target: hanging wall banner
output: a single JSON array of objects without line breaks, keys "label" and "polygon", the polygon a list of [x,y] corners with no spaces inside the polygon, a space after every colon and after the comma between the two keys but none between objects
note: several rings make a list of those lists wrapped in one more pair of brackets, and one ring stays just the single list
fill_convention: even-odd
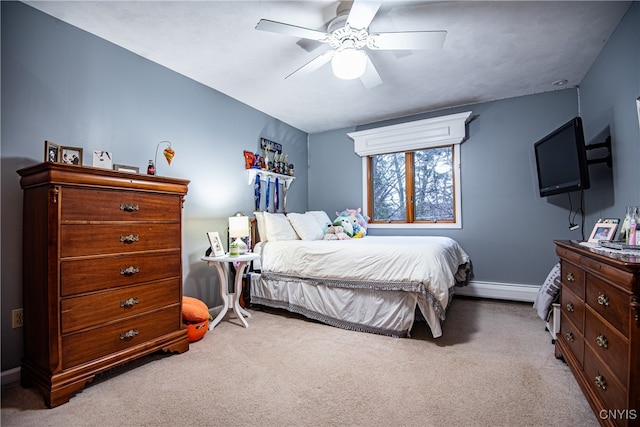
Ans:
[{"label": "hanging wall banner", "polygon": [[271,181],[270,180],[270,176],[267,176],[266,183],[266,192],[265,207],[265,211],[269,212],[270,192],[270,185]]},{"label": "hanging wall banner", "polygon": [[256,174],[255,178],[254,187],[254,199],[255,211],[259,211],[260,209],[261,189],[260,174]]},{"label": "hanging wall banner", "polygon": [[286,181],[283,185],[283,212],[287,213],[287,184]]},{"label": "hanging wall banner", "polygon": [[274,212],[278,212],[279,206],[279,180],[277,176],[275,179],[275,184],[274,203]]}]

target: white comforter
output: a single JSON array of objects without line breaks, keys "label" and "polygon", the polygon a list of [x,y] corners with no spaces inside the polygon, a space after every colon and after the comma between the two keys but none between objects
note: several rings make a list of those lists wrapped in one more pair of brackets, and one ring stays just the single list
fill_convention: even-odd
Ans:
[{"label": "white comforter", "polygon": [[439,302],[442,310],[446,310],[449,300],[449,291],[456,283],[465,281],[467,269],[460,267],[469,263],[469,258],[456,241],[448,237],[430,236],[367,236],[361,239],[304,241],[300,240],[268,242],[260,244],[256,251],[261,254],[261,271],[308,279],[334,279],[339,281],[368,282],[377,284],[373,288],[384,289],[391,283],[393,288],[409,291],[428,292]]}]

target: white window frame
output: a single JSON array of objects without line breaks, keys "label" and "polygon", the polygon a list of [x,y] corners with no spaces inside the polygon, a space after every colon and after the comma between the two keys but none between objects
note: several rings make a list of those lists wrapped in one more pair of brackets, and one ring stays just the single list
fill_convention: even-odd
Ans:
[{"label": "white window frame", "polygon": [[376,155],[420,150],[453,145],[453,163],[455,204],[455,222],[409,223],[391,223],[387,224],[375,223],[368,224],[368,228],[444,228],[457,229],[462,228],[461,201],[460,158],[460,145],[466,138],[466,125],[471,115],[471,111],[444,116],[348,133],[347,135],[354,140],[354,147],[356,154],[362,157],[362,176],[363,198],[362,207],[364,214],[369,215],[368,208],[368,184],[367,175],[368,161],[367,157]]}]

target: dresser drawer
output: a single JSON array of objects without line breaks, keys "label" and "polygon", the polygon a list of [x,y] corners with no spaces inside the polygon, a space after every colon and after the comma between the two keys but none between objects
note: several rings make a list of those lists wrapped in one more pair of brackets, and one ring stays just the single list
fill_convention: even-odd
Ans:
[{"label": "dresser drawer", "polygon": [[138,345],[142,345],[151,340],[176,331],[183,327],[179,324],[180,314],[180,304],[160,310],[148,312],[135,317],[131,317],[96,328],[62,336],[62,367],[65,369],[103,357]]},{"label": "dresser drawer", "polygon": [[102,190],[70,187],[63,189],[60,197],[61,203],[61,222],[78,221],[164,221],[171,220],[179,222],[181,218],[182,202],[181,196],[121,190]]},{"label": "dresser drawer", "polygon": [[563,260],[561,262],[561,278],[562,284],[571,289],[580,299],[584,299],[585,291],[585,274],[583,270],[579,267],[573,264]]},{"label": "dresser drawer", "polygon": [[144,255],[132,255],[73,260],[61,262],[61,296],[65,296],[125,286],[162,279],[181,276],[181,267],[180,250],[165,253]]},{"label": "dresser drawer", "polygon": [[603,405],[600,409],[617,410],[629,409],[626,404],[626,390],[619,385],[615,379],[613,374],[604,366],[599,361],[591,351],[589,347],[585,348],[584,367],[585,379],[589,385],[599,397]]},{"label": "dresser drawer", "polygon": [[65,225],[61,227],[60,247],[61,257],[97,255],[166,249],[181,249],[181,224],[165,224],[157,223],[151,224],[133,223],[131,224]]},{"label": "dresser drawer", "polygon": [[628,370],[628,356],[629,350],[628,345],[628,341],[617,332],[599,318],[589,306],[586,310],[585,329],[584,340],[591,347],[593,352],[599,356],[617,377],[620,382],[626,386]]},{"label": "dresser drawer", "polygon": [[569,289],[569,288],[564,287],[561,292],[561,303],[562,317],[568,317],[576,327],[581,334],[584,330],[584,302]]},{"label": "dresser drawer", "polygon": [[180,278],[149,283],[97,294],[89,294],[78,297],[66,298],[61,301],[61,325],[63,334],[82,329],[90,328],[117,319],[138,314],[147,311],[178,303],[180,302]]},{"label": "dresser drawer", "polygon": [[582,333],[578,329],[566,316],[561,316],[561,324],[559,333],[556,338],[559,340],[563,340],[568,346],[582,368],[584,349],[584,342]]},{"label": "dresser drawer", "polygon": [[587,277],[587,282],[585,303],[591,307],[613,326],[621,332],[625,337],[629,337],[629,305],[630,307],[629,297],[619,290],[600,279],[590,274]]}]

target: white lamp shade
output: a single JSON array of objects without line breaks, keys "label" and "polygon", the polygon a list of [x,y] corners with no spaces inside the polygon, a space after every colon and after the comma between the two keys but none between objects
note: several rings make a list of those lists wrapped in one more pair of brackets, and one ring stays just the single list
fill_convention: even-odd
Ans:
[{"label": "white lamp shade", "polygon": [[234,238],[241,237],[245,237],[249,236],[249,218],[246,216],[235,216],[233,217],[229,217],[229,235]]},{"label": "white lamp shade", "polygon": [[364,51],[351,48],[346,48],[337,52],[332,59],[332,67],[334,75],[340,79],[349,80],[358,78],[364,74],[367,62],[366,54]]}]

